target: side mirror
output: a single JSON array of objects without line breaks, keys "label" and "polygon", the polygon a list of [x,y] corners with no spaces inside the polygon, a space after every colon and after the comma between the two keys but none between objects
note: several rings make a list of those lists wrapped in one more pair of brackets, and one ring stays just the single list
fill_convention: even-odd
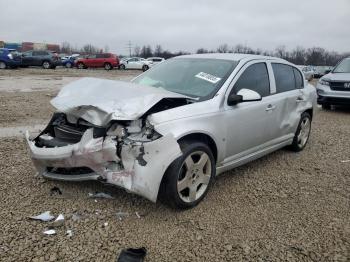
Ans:
[{"label": "side mirror", "polygon": [[325,74],[329,74],[332,70],[325,70]]},{"label": "side mirror", "polygon": [[229,95],[228,100],[227,102],[229,106],[232,106],[242,102],[246,102],[261,101],[262,99],[261,95],[255,91],[248,89],[240,89],[237,94],[234,94],[233,92]]},{"label": "side mirror", "polygon": [[239,103],[243,102],[243,97],[240,95],[238,95],[233,93],[229,95],[228,98],[227,103],[229,106],[233,106]]}]

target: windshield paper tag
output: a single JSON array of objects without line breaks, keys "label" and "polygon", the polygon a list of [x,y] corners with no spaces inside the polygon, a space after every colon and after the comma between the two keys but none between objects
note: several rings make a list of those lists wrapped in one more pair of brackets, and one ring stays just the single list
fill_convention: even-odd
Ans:
[{"label": "windshield paper tag", "polygon": [[201,72],[196,75],[195,76],[195,77],[205,80],[214,84],[220,81],[222,79],[215,76],[202,72]]}]

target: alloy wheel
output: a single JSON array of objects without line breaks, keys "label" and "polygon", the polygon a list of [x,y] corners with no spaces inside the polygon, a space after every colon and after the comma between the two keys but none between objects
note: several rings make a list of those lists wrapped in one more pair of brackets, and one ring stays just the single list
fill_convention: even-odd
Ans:
[{"label": "alloy wheel", "polygon": [[200,151],[196,151],[188,155],[181,167],[178,179],[177,185],[177,189],[179,196],[183,201],[188,203],[193,202],[197,200],[205,193],[210,181],[212,170],[212,165],[211,161],[209,157],[206,152]]},{"label": "alloy wheel", "polygon": [[300,125],[300,131],[298,137],[298,144],[300,148],[304,147],[308,140],[311,128],[311,123],[309,118],[307,117],[305,117],[302,121]]},{"label": "alloy wheel", "polygon": [[6,69],[6,64],[5,63],[1,61],[0,64],[0,69]]}]

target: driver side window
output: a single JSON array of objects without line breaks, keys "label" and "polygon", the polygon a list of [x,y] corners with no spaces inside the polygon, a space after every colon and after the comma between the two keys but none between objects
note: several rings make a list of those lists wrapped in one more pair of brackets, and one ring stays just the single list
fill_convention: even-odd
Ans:
[{"label": "driver side window", "polygon": [[243,89],[249,89],[255,91],[261,95],[261,97],[264,97],[270,95],[270,85],[268,73],[267,68],[265,63],[261,62],[262,63],[258,63],[251,65],[247,68],[245,70],[239,78],[235,84],[234,89],[236,93],[240,90]]}]

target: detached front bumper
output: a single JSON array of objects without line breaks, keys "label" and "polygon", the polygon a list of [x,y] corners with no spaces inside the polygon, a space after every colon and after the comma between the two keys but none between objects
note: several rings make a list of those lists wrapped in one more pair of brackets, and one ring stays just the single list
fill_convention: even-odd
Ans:
[{"label": "detached front bumper", "polygon": [[120,158],[117,154],[117,141],[110,136],[95,138],[93,136],[93,129],[87,129],[83,135],[80,142],[66,146],[50,148],[38,147],[29,137],[29,133],[26,131],[26,139],[32,160],[40,175],[50,179],[70,181],[98,180],[124,188],[128,191],[142,196],[154,202],[156,202],[161,181],[164,174],[169,165],[178,157],[182,154],[179,145],[172,135],[169,134],[151,142],[138,142],[132,141],[124,142],[121,147]]}]

